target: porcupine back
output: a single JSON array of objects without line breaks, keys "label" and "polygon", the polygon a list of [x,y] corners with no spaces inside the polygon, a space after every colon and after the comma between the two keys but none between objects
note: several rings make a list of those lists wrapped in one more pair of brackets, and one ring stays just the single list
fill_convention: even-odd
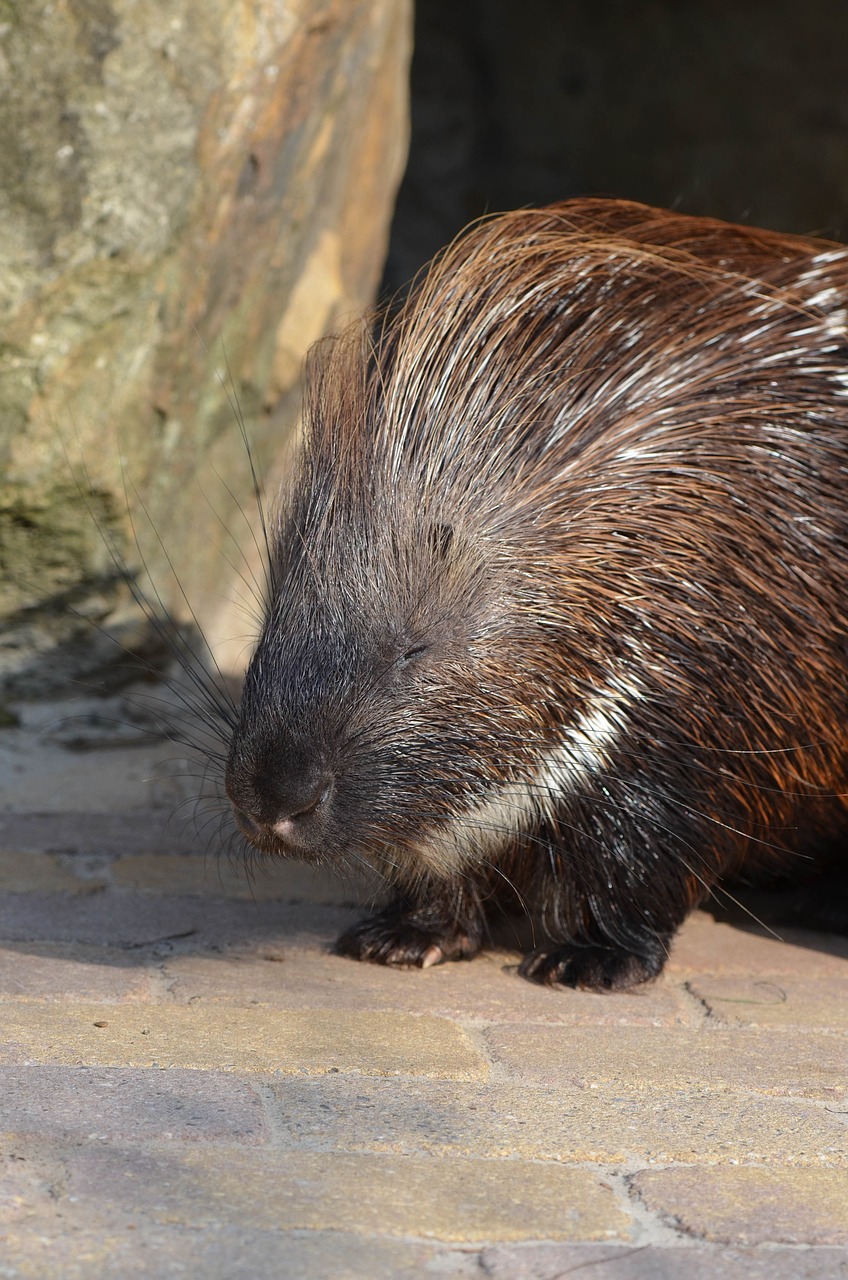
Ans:
[{"label": "porcupine back", "polygon": [[[478,225],[446,251],[372,342],[361,329],[319,350],[308,375],[305,448],[274,559],[280,587],[259,652],[269,670],[282,636],[309,635],[308,650],[286,639],[283,704],[307,727],[295,757],[309,758],[318,734],[337,778],[349,775],[365,818],[347,806],[348,832],[339,843],[426,897],[436,884],[481,901],[501,877],[541,901],[552,936],[635,948],[640,932],[665,939],[719,875],[817,848],[846,830],[845,777],[848,407],[848,249],[615,202],[588,200],[497,217]],[[404,689],[384,679],[401,651],[419,660]],[[248,680],[247,719],[262,719]]]}]

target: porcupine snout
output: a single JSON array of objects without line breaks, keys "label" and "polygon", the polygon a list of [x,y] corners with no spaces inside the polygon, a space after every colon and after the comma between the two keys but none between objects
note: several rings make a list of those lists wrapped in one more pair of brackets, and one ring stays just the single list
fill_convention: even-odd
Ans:
[{"label": "porcupine snout", "polygon": [[228,767],[225,786],[240,830],[255,845],[279,853],[305,858],[316,852],[324,840],[333,789],[333,773],[323,761],[275,744],[262,751],[252,752],[253,758],[248,762],[234,754]]}]

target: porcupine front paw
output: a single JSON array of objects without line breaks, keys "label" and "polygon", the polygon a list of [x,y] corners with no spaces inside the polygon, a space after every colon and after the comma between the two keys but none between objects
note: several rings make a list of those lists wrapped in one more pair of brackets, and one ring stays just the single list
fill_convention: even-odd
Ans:
[{"label": "porcupine front paw", "polygon": [[564,945],[546,950],[538,950],[525,957],[519,969],[521,975],[539,983],[602,991],[625,990],[657,976],[663,967],[668,951],[658,939],[653,946],[647,946],[641,955],[618,948],[593,945]]},{"label": "porcupine front paw", "polygon": [[480,949],[480,939],[456,927],[452,928],[443,922],[429,921],[410,913],[387,911],[371,917],[347,930],[338,938],[334,949],[337,954],[357,959],[386,965],[427,968],[448,960],[471,959]]}]

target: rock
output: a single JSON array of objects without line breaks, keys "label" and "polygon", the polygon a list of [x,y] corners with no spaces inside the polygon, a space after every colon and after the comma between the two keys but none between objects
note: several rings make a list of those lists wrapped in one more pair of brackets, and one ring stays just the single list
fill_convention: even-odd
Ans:
[{"label": "rock", "polygon": [[298,413],[300,365],[308,344],[370,304],[380,277],[393,201],[405,157],[412,0],[109,0],[61,5],[32,0],[0,11],[0,322],[3,328],[0,404],[0,688],[13,697],[43,693],[72,678],[115,686],[116,639],[158,666],[168,648],[155,623],[140,617],[124,580],[144,590],[158,616],[168,609],[182,626],[200,627],[212,643],[236,634],[240,654],[246,629],[234,596],[262,574],[251,466],[238,420],[243,416],[255,458],[273,493]]}]

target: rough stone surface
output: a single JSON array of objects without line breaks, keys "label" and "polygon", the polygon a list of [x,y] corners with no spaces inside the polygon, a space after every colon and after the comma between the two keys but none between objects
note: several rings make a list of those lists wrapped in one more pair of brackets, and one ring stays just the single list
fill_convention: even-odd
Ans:
[{"label": "rough stone surface", "polygon": [[826,984],[810,979],[795,979],[784,974],[747,976],[733,976],[718,974],[702,974],[688,984],[690,992],[704,1003],[711,1017],[718,1023],[737,1026],[834,1028],[848,1033],[848,974],[844,977],[833,976]]},{"label": "rough stone surface", "polygon": [[[795,932],[783,943],[698,915],[681,932],[674,963],[660,981],[621,997],[537,988],[516,975],[517,953],[504,950],[420,973],[361,965],[328,953],[333,937],[360,913],[319,877],[281,866],[265,900],[249,901],[235,872],[207,887],[217,859],[169,835],[161,810],[126,808],[129,784],[100,766],[107,750],[86,753],[91,779],[72,812],[7,812],[0,821],[4,889],[0,901],[0,1273],[11,1278],[240,1280],[417,1279],[428,1276],[552,1280],[575,1270],[610,1280],[827,1280],[846,1273],[844,1181],[848,1174],[848,1042],[840,1000],[847,962],[838,940]],[[52,769],[58,796],[69,783],[57,755],[46,764],[33,745],[27,787]],[[133,778],[146,769],[147,747],[114,753]],[[25,720],[17,735],[43,735]],[[106,806],[115,778],[114,815]]]},{"label": "rough stone surface", "polygon": [[848,978],[848,938],[787,928],[782,930],[779,937],[765,935],[753,926],[744,929],[716,922],[706,913],[696,912],[675,937],[665,972],[670,976],[710,975],[732,975],[744,978],[784,976],[814,981],[819,979]]},{"label": "rough stone surface", "polygon": [[521,1161],[492,1161],[346,1154],[266,1153],[260,1168],[253,1153],[211,1145],[138,1151],[89,1147],[84,1152],[62,1151],[56,1154],[65,1166],[69,1193],[125,1216],[128,1211],[164,1225],[179,1221],[204,1227],[222,1223],[280,1230],[350,1230],[380,1236],[413,1236],[455,1242],[532,1239],[543,1233],[553,1239],[603,1239],[627,1237],[631,1220],[590,1171]]},{"label": "rough stone surface", "polygon": [[73,868],[62,864],[56,855],[34,855],[22,854],[16,851],[1,851],[0,856],[0,888],[6,893],[52,892],[86,893],[95,891],[99,887],[96,882],[83,880],[74,874]]},{"label": "rough stone surface", "polygon": [[[171,897],[175,894],[257,902],[299,902],[305,900],[318,904],[356,905],[374,898],[377,885],[363,876],[338,876],[294,861],[258,862],[248,865],[221,855],[181,854],[103,858],[96,866],[90,854],[77,858],[72,853],[40,854],[16,851],[0,851],[0,892],[93,893],[110,886]],[[74,848],[79,845],[79,832],[67,833]]]},{"label": "rough stone surface", "polygon": [[225,947],[247,941],[253,946],[277,947],[302,942],[308,937],[318,946],[328,947],[336,936],[356,919],[355,910],[310,904],[264,903],[173,896],[133,895],[111,890],[69,898],[59,893],[8,894],[0,898],[0,937],[10,941],[61,941],[137,949],[157,945],[171,945],[188,938],[195,946],[206,946],[214,956]]},{"label": "rough stone surface", "polygon": [[131,1223],[121,1230],[105,1223],[101,1230],[75,1229],[66,1216],[60,1228],[54,1220],[40,1218],[24,1229],[7,1230],[3,1243],[5,1274],[23,1280],[126,1280],[252,1280],[410,1280],[420,1280],[424,1277],[449,1277],[453,1280],[470,1280],[481,1277],[476,1250],[459,1251],[417,1241],[383,1239],[336,1231],[297,1233],[217,1224],[199,1229]]},{"label": "rough stone surface", "polygon": [[276,1104],[269,1112],[281,1144],[308,1149],[350,1149],[534,1159],[619,1166],[633,1162],[721,1164],[737,1160],[778,1165],[831,1166],[848,1169],[848,1135],[843,1117],[811,1104],[740,1095],[719,1103],[714,1093],[661,1090],[647,1094],[623,1096],[616,1090],[546,1089],[474,1083],[410,1081],[400,1094],[391,1080],[352,1079],[334,1075],[308,1079],[292,1076],[268,1082]]},{"label": "rough stone surface", "polygon": [[348,875],[343,879],[301,863],[280,861],[256,862],[249,867],[223,858],[206,858],[195,855],[141,855],[119,859],[110,866],[110,881],[117,886],[145,892],[171,895],[175,893],[255,901],[299,901],[304,899],[316,903],[357,903],[374,896],[375,886],[364,878]]},{"label": "rough stone surface", "polygon": [[626,1246],[542,1245],[500,1247],[484,1250],[481,1260],[483,1273],[493,1280],[562,1280],[573,1273],[590,1276],[594,1280],[843,1280],[848,1272],[848,1251],[824,1247],[806,1250],[776,1247],[761,1251],[734,1249],[657,1247],[650,1245]]},{"label": "rough stone surface", "polygon": [[287,1008],[348,1008],[353,999],[360,1008],[402,1011],[410,1007],[410,999],[419,1011],[486,1022],[538,1022],[559,1024],[676,1026],[687,1024],[692,1005],[684,991],[662,983],[612,999],[595,993],[551,990],[527,983],[517,975],[518,955],[499,952],[484,953],[473,961],[474,1005],[468,1008],[468,964],[446,964],[426,970],[398,970],[375,965],[361,966],[352,980],[350,959],[327,954],[307,954],[297,946],[264,949],[258,954],[234,954],[225,970],[208,956],[183,954],[166,962],[165,971],[173,998],[182,1001],[238,1002],[247,988],[259,1002]]},{"label": "rough stone surface", "polygon": [[[203,767],[187,746],[179,750],[164,735],[163,715],[176,724],[170,698],[159,700],[158,724],[132,733],[135,714],[125,699],[78,697],[55,703],[28,702],[15,704],[20,724],[0,732],[0,776],[5,784],[0,793],[0,830],[4,848],[28,851],[81,849],[87,853],[207,852],[209,837],[203,839],[193,818]],[[104,719],[114,733],[82,749],[67,745],[81,715],[88,724]],[[121,801],[120,813],[96,812],[100,807]]]},{"label": "rough stone surface", "polygon": [[[0,840],[4,849],[35,853],[54,850],[70,853],[109,855],[164,852],[171,856],[186,852],[204,853],[207,848],[187,823],[169,822],[170,813],[138,806],[139,788],[132,776],[127,787],[127,775],[156,767],[145,749],[140,747],[129,753],[133,759],[122,763],[120,754],[115,762],[120,772],[118,801],[122,807],[119,812],[97,812],[98,798],[91,795],[90,781],[93,776],[101,776],[112,752],[97,751],[76,758],[65,751],[57,752],[55,773],[67,774],[79,760],[84,769],[85,785],[75,779],[80,807],[75,813],[73,805],[60,806],[60,812],[38,812],[37,804],[48,799],[45,780],[36,776],[42,794],[24,799],[24,812],[18,812],[18,798],[14,793],[3,797],[7,812],[0,812]],[[0,745],[11,741],[19,757],[28,755],[44,768],[45,749],[41,745],[32,753],[32,733],[7,734],[0,734]],[[4,778],[13,792],[17,790],[11,774],[11,763],[7,762]],[[49,759],[45,773],[55,764]],[[65,780],[54,776],[54,785]]]},{"label": "rough stone surface", "polygon": [[[19,692],[115,663],[111,634],[154,655],[157,642],[117,590],[119,575],[108,543],[144,581],[143,562],[152,570],[157,597],[190,622],[158,538],[164,541],[210,641],[244,633],[225,579],[240,542],[250,562],[255,512],[250,467],[232,403],[237,399],[269,476],[277,475],[296,415],[301,360],[308,344],[370,303],[382,266],[391,208],[405,156],[411,5],[405,0],[225,0],[96,0],[66,5],[30,0],[3,8],[0,35],[0,323],[3,327],[4,392],[0,404],[0,619],[3,625],[0,672]],[[134,530],[127,524],[127,499],[135,511]],[[47,656],[61,639],[64,657]]]},{"label": "rough stone surface", "polygon": [[328,1072],[344,1069],[372,1075],[394,1074],[434,1076],[460,1080],[486,1079],[488,1064],[461,1029],[449,1021],[426,1016],[340,1011],[288,1012],[255,1008],[162,1006],[152,1009],[129,1004],[111,1005],[19,1003],[0,1003],[0,1019],[5,1039],[0,1054],[7,1063],[75,1064],[264,1072],[283,1071]]},{"label": "rough stone surface", "polygon": [[641,1172],[633,1178],[632,1186],[651,1211],[661,1214],[692,1235],[735,1245],[755,1245],[767,1242],[799,1245],[812,1244],[848,1246],[848,1171],[797,1169],[772,1170],[742,1167],[701,1170],[681,1168]]},{"label": "rough stone surface", "polygon": [[703,1028],[699,1030],[631,1027],[566,1028],[501,1026],[491,1028],[486,1037],[494,1063],[511,1079],[551,1086],[579,1085],[585,1088],[614,1087],[625,1092],[641,1091],[658,1082],[667,1090],[699,1088],[734,1089],[764,1094],[839,1099],[848,1094],[848,1038],[807,1031],[791,1039],[779,1030]]},{"label": "rough stone surface", "polygon": [[150,998],[150,971],[138,964],[125,952],[111,951],[103,947],[43,944],[37,947],[26,944],[0,946],[0,992],[14,998],[88,1001],[92,1002],[143,1001]]},{"label": "rough stone surface", "polygon": [[230,1074],[184,1070],[144,1070],[38,1065],[0,1068],[0,1130],[48,1136],[60,1140],[83,1139],[97,1143],[133,1144],[150,1140],[224,1142],[254,1145],[266,1142],[269,1130],[258,1091],[250,1082]]}]

